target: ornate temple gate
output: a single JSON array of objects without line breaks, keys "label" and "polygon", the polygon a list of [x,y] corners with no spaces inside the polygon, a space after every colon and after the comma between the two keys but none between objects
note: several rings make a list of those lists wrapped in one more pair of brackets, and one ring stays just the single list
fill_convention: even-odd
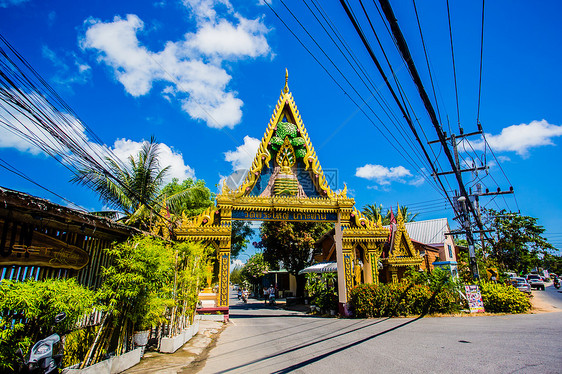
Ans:
[{"label": "ornate temple gate", "polygon": [[[336,222],[336,248],[338,268],[338,290],[341,312],[347,300],[347,294],[355,284],[353,263],[357,261],[357,252],[361,254],[363,261],[363,283],[379,282],[378,263],[383,253],[383,245],[389,239],[390,229],[382,227],[381,222],[373,222],[362,215],[354,206],[354,199],[347,197],[347,187],[335,193],[329,185],[295,104],[292,95],[289,91],[286,77],[285,85],[252,164],[242,184],[235,189],[231,189],[224,183],[215,205],[194,218],[184,217],[176,233],[178,239],[198,241],[213,245],[216,250],[216,258],[219,264],[219,286],[217,306],[228,307],[229,276],[231,233],[231,220],[258,220]],[[404,263],[419,262],[412,251]]]}]

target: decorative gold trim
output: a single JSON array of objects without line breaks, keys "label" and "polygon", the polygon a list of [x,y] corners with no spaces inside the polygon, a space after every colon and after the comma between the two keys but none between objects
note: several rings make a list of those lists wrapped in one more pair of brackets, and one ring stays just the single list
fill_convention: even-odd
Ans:
[{"label": "decorative gold trim", "polygon": [[[339,194],[335,193],[328,184],[306,129],[303,123],[293,97],[288,88],[287,82],[285,87],[281,93],[265,133],[262,139],[255,157],[243,183],[234,191],[230,190],[224,183],[220,195],[234,195],[234,197],[240,197],[249,194],[254,187],[259,177],[264,166],[268,167],[272,156],[268,150],[268,146],[275,131],[277,124],[282,118],[283,113],[286,111],[291,123],[295,124],[301,136],[305,142],[306,153],[303,159],[305,166],[305,170],[311,170],[313,181],[321,194],[328,198],[347,197],[346,192],[346,188]],[[288,72],[286,72],[286,83],[288,80]]]},{"label": "decorative gold trim", "polygon": [[219,280],[219,306],[224,307],[228,306],[229,286],[229,272],[230,256],[230,252],[220,252],[219,258],[220,264],[219,275],[220,273]]}]

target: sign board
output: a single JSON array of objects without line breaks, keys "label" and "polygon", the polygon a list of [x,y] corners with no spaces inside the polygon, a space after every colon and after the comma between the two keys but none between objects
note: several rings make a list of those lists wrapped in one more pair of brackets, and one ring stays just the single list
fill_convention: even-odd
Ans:
[{"label": "sign board", "polygon": [[487,276],[489,281],[497,281],[498,279],[498,272],[497,268],[488,268],[487,270],[486,268]]},{"label": "sign board", "polygon": [[87,252],[76,246],[72,245],[38,232],[34,232],[30,245],[18,244],[7,246],[0,251],[0,266],[9,266],[13,265],[28,266],[43,266],[55,268],[62,268],[79,270],[88,264],[89,256]]},{"label": "sign board", "polygon": [[264,211],[254,211],[232,210],[232,220],[247,220],[270,221],[324,221],[333,222],[337,221],[337,213],[333,212],[314,213],[286,212],[276,211],[278,212]]},{"label": "sign board", "polygon": [[465,285],[466,294],[469,307],[471,313],[476,313],[485,312],[483,303],[480,291],[478,285]]}]

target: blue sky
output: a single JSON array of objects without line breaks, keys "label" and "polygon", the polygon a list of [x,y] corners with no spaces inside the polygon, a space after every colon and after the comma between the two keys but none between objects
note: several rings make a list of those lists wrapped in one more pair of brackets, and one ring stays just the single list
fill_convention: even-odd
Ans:
[{"label": "blue sky", "polygon": [[[443,198],[408,157],[411,134],[404,141],[348,67],[304,3],[290,4],[296,21],[281,0],[270,1],[271,7],[314,55],[309,54],[268,6],[255,1],[184,0],[180,1],[99,1],[95,2],[0,0],[0,32],[64,99],[83,121],[122,159],[139,150],[140,143],[154,134],[162,145],[162,163],[173,165],[169,177],[204,179],[213,191],[222,178],[248,166],[265,130],[285,81],[285,67],[289,72],[289,86],[322,165],[337,176],[336,190],[346,183],[359,208],[374,202],[388,208],[398,203],[420,213],[418,220],[453,216]],[[472,162],[471,156],[485,157],[490,168],[488,177],[482,173],[477,177],[484,188],[516,189],[513,196],[482,199],[482,205],[496,209],[506,209],[537,217],[554,244],[562,247],[562,205],[559,194],[562,133],[561,78],[560,69],[562,33],[559,23],[562,6],[559,1],[505,1],[486,2],[480,120],[497,160],[483,147],[479,136],[461,146],[461,159]],[[458,121],[466,132],[476,131],[481,4],[471,1],[450,2],[459,102],[459,118],[457,114],[445,0],[417,4],[436,89],[436,95],[444,129],[458,133]],[[68,183],[72,175],[65,167],[0,128],[0,157],[39,183],[90,211],[104,208],[96,196],[85,188]],[[338,1],[320,3],[386,100],[392,100]],[[431,87],[411,1],[397,1],[392,5],[427,89]],[[400,58],[387,35],[383,45],[428,140],[437,138]],[[1,168],[0,185],[68,205],[57,197]],[[389,128],[368,119],[352,101],[359,102],[368,113],[366,101]],[[386,30],[372,12],[376,27],[384,37]],[[475,186],[474,176],[466,175],[464,180]],[[350,83],[346,82],[330,61],[334,62]],[[395,134],[398,141],[385,140]],[[443,156],[434,147],[436,158]],[[309,35],[297,23],[301,21]]]}]

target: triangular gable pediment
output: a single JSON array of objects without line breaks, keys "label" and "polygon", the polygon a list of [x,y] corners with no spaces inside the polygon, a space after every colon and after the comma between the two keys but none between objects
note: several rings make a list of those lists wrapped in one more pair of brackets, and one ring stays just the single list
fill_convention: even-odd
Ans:
[{"label": "triangular gable pediment", "polygon": [[405,226],[404,220],[401,213],[398,207],[397,218],[397,223],[396,228],[392,234],[393,235],[392,246],[390,250],[390,257],[412,257],[410,258],[420,257],[418,252],[413,245]]},{"label": "triangular gable pediment", "polygon": [[275,196],[285,196],[325,198],[332,198],[336,196],[328,183],[293,98],[286,84],[282,91],[253,161],[244,181],[236,190],[232,191],[224,184],[222,194],[232,194],[237,197],[244,196],[258,196],[262,197]]}]

